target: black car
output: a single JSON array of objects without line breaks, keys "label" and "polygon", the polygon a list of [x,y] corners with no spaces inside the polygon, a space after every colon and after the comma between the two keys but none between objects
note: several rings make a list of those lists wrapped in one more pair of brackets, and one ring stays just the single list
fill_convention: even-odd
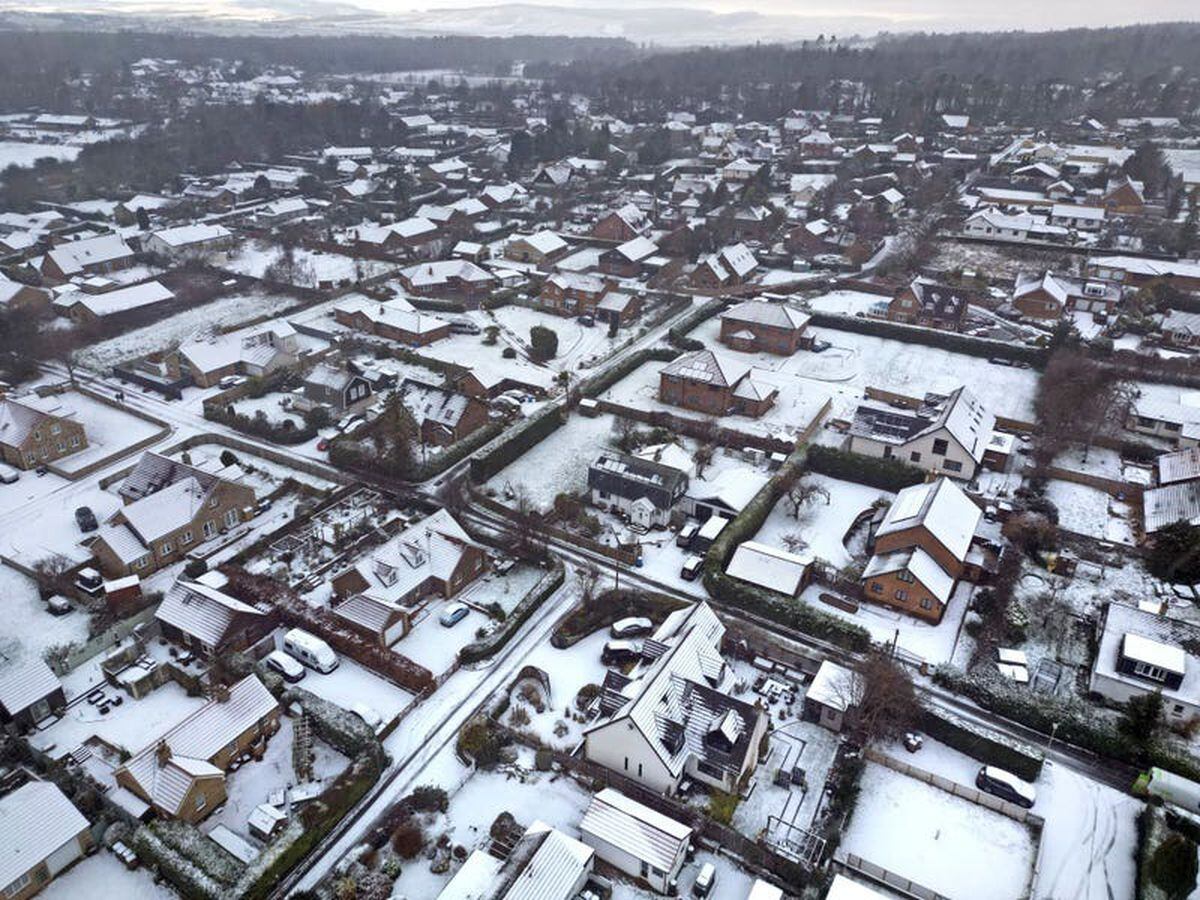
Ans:
[{"label": "black car", "polygon": [[81,506],[75,510],[74,516],[78,526],[84,532],[90,532],[98,529],[98,522],[92,510],[86,506]]}]

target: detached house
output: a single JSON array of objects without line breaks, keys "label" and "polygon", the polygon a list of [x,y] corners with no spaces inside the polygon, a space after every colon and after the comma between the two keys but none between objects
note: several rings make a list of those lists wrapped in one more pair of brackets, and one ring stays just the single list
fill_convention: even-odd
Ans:
[{"label": "detached house", "polygon": [[593,314],[597,305],[609,289],[607,280],[593,276],[573,273],[556,273],[546,280],[536,302],[548,311],[559,315],[570,316]]},{"label": "detached house", "polygon": [[263,324],[248,334],[207,334],[194,337],[180,344],[176,351],[168,357],[168,366],[181,372],[186,371],[197,386],[206,387],[217,385],[223,377],[239,374],[254,377],[261,377],[298,364],[300,352],[299,338],[294,327],[282,319]]},{"label": "detached house", "polygon": [[504,255],[511,260],[543,265],[562,257],[568,250],[568,243],[552,231],[544,230],[527,236],[514,236],[506,245]]},{"label": "detached house", "polygon": [[900,410],[890,406],[862,405],[856,410],[845,448],[852,452],[874,457],[895,458],[928,471],[970,481],[975,477],[995,426],[995,417],[967,388],[961,387],[948,395],[928,394],[915,410]]},{"label": "detached house", "polygon": [[461,298],[477,305],[480,299],[488,294],[497,283],[496,277],[473,262],[462,259],[454,259],[421,263],[401,270],[399,274],[400,281],[410,293],[420,296]]},{"label": "detached house", "polygon": [[1077,310],[1110,315],[1114,314],[1121,297],[1120,289],[1114,285],[1100,282],[1087,282],[1048,271],[1041,275],[1022,273],[1017,276],[1013,293],[1012,305],[1024,316],[1045,320],[1057,320],[1066,312]]},{"label": "detached house", "polygon": [[719,340],[733,349],[745,352],[766,352],[787,356],[793,354],[802,347],[811,347],[814,337],[805,333],[810,319],[809,315],[791,306],[758,300],[744,302],[721,314],[721,328]]},{"label": "detached house", "polygon": [[961,331],[969,304],[966,297],[959,289],[937,284],[926,278],[918,277],[907,286],[898,291],[888,306],[886,317],[892,321],[954,331]]},{"label": "detached house", "polygon": [[451,327],[449,322],[438,317],[418,312],[408,300],[400,297],[384,302],[375,301],[362,295],[342,300],[333,307],[334,320],[341,325],[369,334],[411,346],[424,346],[451,336]]},{"label": "detached house", "polygon": [[439,386],[429,384],[412,379],[405,379],[399,389],[400,400],[412,415],[420,430],[422,444],[438,447],[448,446],[464,439],[489,422],[488,406],[477,398]]},{"label": "detached house", "polygon": [[696,267],[691,276],[691,282],[694,287],[707,290],[717,290],[745,284],[759,264],[751,250],[743,244],[736,244],[724,248],[720,251],[707,257]]},{"label": "detached house", "polygon": [[42,397],[32,394],[17,398],[0,398],[0,458],[4,463],[26,470],[50,463],[86,448],[88,444],[86,433],[81,423],[74,420],[74,412],[63,407],[54,395]]},{"label": "detached house", "polygon": [[597,239],[624,243],[642,235],[649,225],[645,215],[636,205],[629,203],[616,210],[611,211],[598,220],[591,232],[591,236]]},{"label": "detached house", "polygon": [[155,617],[165,638],[205,659],[209,659],[227,652],[241,652],[253,645],[270,631],[274,623],[270,606],[258,606],[247,604],[204,583],[179,580],[167,592],[155,613]]},{"label": "detached house", "polygon": [[0,797],[0,844],[4,849],[0,862],[0,891],[7,900],[26,900],[40,892],[49,882],[95,847],[89,822],[53,782],[33,780]]},{"label": "detached house", "polygon": [[266,743],[279,727],[280,708],[274,697],[254,674],[233,685],[215,687],[213,699],[155,739],[113,771],[117,784],[137,796],[160,816],[194,824],[203,820],[227,799],[226,772],[234,761]]},{"label": "detached house", "polygon": [[130,267],[135,263],[134,252],[120,235],[112,234],[63,243],[48,252],[43,258],[40,269],[42,276],[54,282],[64,282],[76,276],[102,274]]},{"label": "detached house", "polygon": [[99,531],[90,548],[104,574],[111,579],[134,574],[142,576],[184,558],[197,546],[236,526],[253,514],[255,499],[254,489],[242,483],[243,473],[235,466],[209,471],[147,451],[117,490],[125,504]]},{"label": "detached house", "polygon": [[899,493],[874,532],[871,557],[861,577],[865,598],[930,621],[941,621],[958,579],[965,577],[977,578],[985,568],[985,559],[980,551],[973,550],[972,542],[982,515],[980,508],[950,479],[942,478],[935,481],[906,488]]},{"label": "detached house", "polygon": [[173,259],[198,258],[227,249],[234,243],[234,236],[228,228],[218,224],[195,224],[171,228],[153,233],[145,239],[144,247],[147,252],[153,252]]},{"label": "detached house", "polygon": [[327,407],[335,415],[357,410],[365,406],[372,396],[372,388],[370,382],[361,375],[327,363],[323,363],[314,367],[305,378],[302,387],[306,403],[311,407]]},{"label": "detached house", "polygon": [[679,469],[653,460],[612,451],[604,451],[588,468],[588,485],[592,505],[618,510],[627,515],[633,525],[643,528],[666,526],[669,522],[672,509],[682,498],[688,486],[688,475]]},{"label": "detached house", "polygon": [[755,379],[749,365],[709,350],[700,350],[680,357],[663,368],[660,374],[659,400],[668,404],[715,416],[742,415],[756,418],[762,416],[773,406],[778,393],[778,388]]},{"label": "detached house", "polygon": [[738,793],[757,766],[768,718],[763,710],[731,695],[735,677],[719,651],[726,629],[706,602],[671,613],[654,634],[643,642],[641,662],[627,675],[611,669],[607,674],[598,700],[599,716],[584,732],[584,756],[657,792],[674,795],[684,777],[729,793]]}]

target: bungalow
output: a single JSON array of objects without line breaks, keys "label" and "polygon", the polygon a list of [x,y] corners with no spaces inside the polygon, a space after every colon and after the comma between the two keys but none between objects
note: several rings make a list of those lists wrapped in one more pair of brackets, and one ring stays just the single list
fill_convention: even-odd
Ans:
[{"label": "bungalow", "polygon": [[1113,704],[1123,706],[1133,698],[1158,693],[1162,695],[1164,715],[1168,722],[1182,725],[1200,716],[1200,659],[1194,651],[1200,644],[1200,629],[1188,622],[1135,606],[1113,601],[1108,603],[1098,627],[1098,646],[1089,681],[1089,691]]},{"label": "bungalow", "polygon": [[861,577],[865,598],[930,621],[940,621],[948,605],[957,580],[965,576],[977,577],[986,565],[981,553],[973,550],[973,539],[982,515],[980,508],[950,479],[940,478],[935,481],[906,488],[899,493],[875,531],[872,540],[872,555]]},{"label": "bungalow", "polygon": [[613,451],[603,451],[588,468],[588,485],[591,503],[599,508],[619,510],[638,528],[664,527],[669,523],[672,510],[683,496],[688,486],[688,476],[678,469],[652,460]]},{"label": "bungalow", "polygon": [[763,164],[750,161],[743,158],[733,160],[721,169],[721,177],[725,182],[742,183],[750,181],[757,177],[763,169]]},{"label": "bungalow", "polygon": [[233,233],[223,225],[215,224],[194,224],[175,227],[152,233],[144,240],[143,247],[149,253],[153,253],[173,259],[199,258],[230,248],[234,242]]},{"label": "bungalow", "polygon": [[414,295],[455,298],[463,298],[475,305],[495,287],[497,280],[494,275],[469,260],[453,259],[425,262],[402,269],[399,273],[399,278],[405,289]]},{"label": "bungalow", "polygon": [[1152,281],[1164,280],[1180,290],[1190,292],[1200,291],[1200,260],[1181,260],[1173,261],[1126,256],[1090,257],[1086,264],[1087,277],[1103,281],[1110,281],[1134,287],[1139,287]]},{"label": "bungalow", "polygon": [[186,557],[195,547],[238,525],[254,512],[255,496],[253,488],[242,483],[244,475],[236,465],[211,471],[147,451],[117,490],[125,505],[100,528],[90,550],[108,578],[118,578],[133,574],[143,576]]},{"label": "bungalow", "polygon": [[0,798],[0,846],[5,848],[0,860],[0,891],[7,900],[26,900],[40,892],[50,881],[93,849],[95,845],[89,822],[53,782],[33,780],[26,783]]},{"label": "bungalow", "polygon": [[275,622],[269,605],[249,605],[204,583],[187,581],[180,579],[168,591],[154,614],[164,638],[207,660],[229,652],[243,652],[269,633]]},{"label": "bungalow", "polygon": [[778,387],[754,379],[749,365],[709,350],[702,350],[680,356],[660,371],[659,400],[665,403],[715,416],[742,415],[754,418],[762,416],[773,406],[778,393]]},{"label": "bungalow", "polygon": [[427,597],[436,596],[450,599],[487,571],[487,556],[484,548],[472,540],[448,511],[442,509],[412,525],[349,567],[334,575],[330,581],[335,596],[342,599],[360,593],[397,608],[413,608]]},{"label": "bungalow", "polygon": [[413,417],[419,428],[422,444],[437,447],[448,446],[464,439],[488,423],[489,413],[487,405],[475,398],[444,387],[432,385],[413,379],[405,379],[400,386],[398,393],[403,404]]},{"label": "bungalow", "polygon": [[948,395],[927,394],[920,406],[913,410],[898,410],[890,406],[861,405],[856,411],[850,430],[846,448],[852,452],[874,457],[895,458],[928,471],[969,481],[975,477],[995,426],[995,417],[968,388],[960,387]]},{"label": "bungalow", "polygon": [[255,214],[258,221],[269,227],[274,227],[307,215],[309,211],[309,205],[303,198],[295,197],[276,200],[259,209]]},{"label": "bungalow", "polygon": [[1190,480],[1165,485],[1144,491],[1142,496],[1143,506],[1143,527],[1146,534],[1151,535],[1170,525],[1181,521],[1193,526],[1200,526],[1200,481]]},{"label": "bungalow", "polygon": [[643,644],[643,658],[627,675],[614,670],[607,673],[598,701],[599,715],[584,731],[583,756],[639,783],[652,791],[673,795],[684,777],[728,793],[736,793],[757,767],[768,718],[763,709],[732,696],[736,676],[719,652],[726,629],[706,602],[673,612]]},{"label": "bungalow", "polygon": [[1096,232],[1101,230],[1105,223],[1105,209],[1101,207],[1056,203],[1051,208],[1049,219],[1051,224],[1065,227],[1084,232]]},{"label": "bungalow", "polygon": [[424,346],[451,336],[451,326],[449,322],[434,316],[418,312],[407,300],[398,297],[384,302],[375,301],[361,295],[344,299],[334,306],[334,320],[341,325],[372,335],[412,346]]},{"label": "bungalow", "polygon": [[641,275],[646,264],[659,253],[659,248],[654,242],[644,236],[637,236],[619,246],[603,252],[599,258],[598,268],[604,273],[626,278],[636,278]]},{"label": "bungalow", "polygon": [[1083,280],[1046,271],[1043,275],[1020,273],[1016,278],[1013,295],[1013,306],[1025,316],[1046,320],[1058,320],[1065,312],[1076,311],[1097,313],[1113,315],[1121,298],[1120,289],[1113,284]]},{"label": "bungalow", "polygon": [[216,685],[213,690],[213,699],[149,742],[114,771],[115,782],[138,797],[161,816],[193,824],[201,821],[227,800],[226,772],[234,762],[244,755],[262,747],[279,728],[280,707],[271,693],[253,673],[233,685]]},{"label": "bungalow", "polygon": [[517,235],[507,242],[504,253],[506,258],[516,261],[544,265],[565,255],[569,247],[566,241],[552,231],[543,230],[530,235]]},{"label": "bungalow", "polygon": [[811,316],[789,305],[756,300],[741,303],[721,314],[720,341],[735,350],[746,352],[767,352],[788,357],[802,347],[810,348],[815,338],[805,333]]},{"label": "bungalow", "polygon": [[635,880],[641,881],[660,894],[675,896],[678,892],[678,876],[688,856],[693,836],[692,829],[659,812],[633,800],[612,788],[605,788],[594,796],[579,826],[583,843],[594,850],[595,857]]},{"label": "bungalow", "polygon": [[41,658],[34,656],[24,661],[15,662],[0,671],[0,724],[13,726],[22,730],[30,728],[66,706],[63,688],[57,676]]},{"label": "bungalow", "polygon": [[44,313],[50,311],[50,293],[44,289],[12,280],[0,274],[0,310],[10,311],[19,310],[36,314]]},{"label": "bungalow", "polygon": [[1200,314],[1193,312],[1187,312],[1169,308],[1161,318],[1160,325],[1164,343],[1174,347],[1183,348],[1195,348],[1200,346]]},{"label": "bungalow", "polygon": [[892,321],[946,330],[961,331],[967,314],[969,303],[962,291],[952,287],[941,285],[923,277],[917,277],[905,287],[897,291],[887,308],[886,318]]},{"label": "bungalow", "polygon": [[155,280],[99,293],[90,293],[84,290],[65,292],[54,301],[53,306],[56,312],[81,323],[96,322],[109,316],[168,303],[175,300],[175,293]]},{"label": "bungalow", "polygon": [[1200,407],[1141,395],[1135,401],[1126,420],[1126,428],[1137,433],[1171,440],[1178,446],[1193,446],[1200,440]]},{"label": "bungalow", "polygon": [[43,397],[31,394],[21,397],[0,397],[0,460],[19,469],[30,469],[47,464],[84,449],[89,445],[83,425],[74,419],[74,412],[64,407],[54,395]]},{"label": "bungalow", "polygon": [[48,251],[42,259],[40,273],[51,282],[60,283],[80,275],[104,274],[133,266],[135,259],[134,252],[120,235],[110,234],[63,243]]}]

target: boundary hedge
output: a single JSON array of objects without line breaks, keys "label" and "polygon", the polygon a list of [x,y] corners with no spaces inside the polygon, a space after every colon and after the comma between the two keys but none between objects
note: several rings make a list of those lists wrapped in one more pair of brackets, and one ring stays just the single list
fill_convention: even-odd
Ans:
[{"label": "boundary hedge", "polygon": [[808,470],[833,478],[854,482],[895,493],[903,488],[922,483],[927,475],[923,470],[897,459],[888,459],[871,457],[817,444],[808,449],[806,465]]},{"label": "boundary hedge", "polygon": [[470,477],[474,483],[481,484],[494,476],[564,424],[569,414],[566,410],[556,407],[551,407],[516,427],[493,446],[470,460]]},{"label": "boundary hedge", "polygon": [[631,354],[617,364],[586,380],[579,386],[582,397],[595,398],[647,362],[654,360],[662,362],[670,362],[679,356],[679,350],[662,347],[652,347],[639,350]]},{"label": "boundary hedge", "polygon": [[1041,772],[1044,760],[1040,751],[1026,744],[997,736],[993,736],[985,730],[946,712],[926,709],[921,716],[922,730],[931,737],[974,758],[1009,771],[1028,781],[1035,781]]},{"label": "boundary hedge", "polygon": [[460,663],[474,662],[490,657],[505,646],[530,617],[565,581],[565,569],[561,561],[554,557],[551,571],[541,578],[527,594],[518,603],[507,617],[500,628],[483,638],[466,645],[460,649],[458,656]]}]

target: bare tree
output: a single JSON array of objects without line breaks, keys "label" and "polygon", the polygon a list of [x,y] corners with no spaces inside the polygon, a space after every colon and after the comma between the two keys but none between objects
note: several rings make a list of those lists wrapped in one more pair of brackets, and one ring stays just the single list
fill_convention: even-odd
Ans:
[{"label": "bare tree", "polygon": [[912,728],[918,718],[920,706],[911,681],[903,668],[884,652],[875,650],[862,659],[840,687],[845,702],[855,710],[852,719],[853,727],[865,744],[896,739]]},{"label": "bare tree", "polygon": [[793,531],[783,535],[781,539],[788,551],[796,553],[807,547],[808,543],[801,533]]},{"label": "bare tree", "polygon": [[715,454],[716,446],[712,443],[704,443],[697,448],[693,455],[693,461],[695,465],[697,478],[702,478],[705,470],[711,464]]},{"label": "bare tree", "polygon": [[578,568],[578,579],[580,586],[582,603],[587,604],[594,600],[595,593],[601,581],[601,572],[593,563],[586,563]]},{"label": "bare tree", "polygon": [[802,475],[789,483],[786,489],[785,496],[792,507],[793,518],[799,520],[801,510],[810,505],[814,505],[820,499],[824,500],[825,505],[829,505],[831,501],[829,491],[821,485],[806,481]]},{"label": "bare tree", "polygon": [[1136,397],[1136,389],[1114,369],[1073,350],[1061,350],[1052,356],[1039,383],[1039,391],[1035,406],[1039,429],[1034,454],[1035,465],[1043,469],[1072,442],[1083,443],[1085,462],[1092,445],[1105,434],[1119,432]]}]

